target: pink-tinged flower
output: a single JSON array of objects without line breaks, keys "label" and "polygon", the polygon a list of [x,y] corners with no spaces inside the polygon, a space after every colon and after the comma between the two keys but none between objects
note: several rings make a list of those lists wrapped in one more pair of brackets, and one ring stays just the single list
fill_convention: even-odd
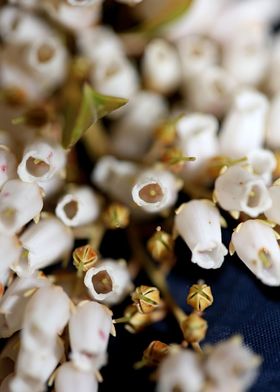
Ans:
[{"label": "pink-tinged flower", "polygon": [[220,215],[218,210],[213,203],[207,200],[193,200],[180,206],[176,213],[175,222],[175,230],[184,240],[192,252],[192,262],[197,264],[203,268],[220,268],[227,253],[227,249],[222,242],[221,232]]}]

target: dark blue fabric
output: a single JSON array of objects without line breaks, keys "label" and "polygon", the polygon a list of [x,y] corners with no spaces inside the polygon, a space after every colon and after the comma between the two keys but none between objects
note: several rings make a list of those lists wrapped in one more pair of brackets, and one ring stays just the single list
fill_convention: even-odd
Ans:
[{"label": "dark blue fabric", "polygon": [[[199,279],[203,279],[211,285],[214,297],[214,305],[205,311],[205,316],[209,325],[207,336],[205,343],[214,343],[238,333],[243,335],[246,344],[263,357],[264,360],[259,377],[251,392],[280,392],[280,386],[280,289],[267,287],[257,280],[236,256],[227,257],[221,269],[208,271],[193,265],[190,261],[190,254],[183,242],[178,239],[176,252],[179,256],[177,265],[168,278],[170,289],[178,304],[186,310],[190,310],[185,303],[185,299],[188,288]],[[103,369],[104,382],[99,391],[153,391],[156,387],[149,379],[150,370],[140,370],[136,371],[132,369],[132,364],[141,358],[142,352],[154,338],[166,342],[180,342],[182,337],[179,328],[171,315],[165,320],[150,327],[146,331],[134,336],[125,331],[122,325],[117,325],[117,337],[111,339],[109,353],[109,365]],[[150,282],[144,275],[139,277],[139,283],[143,284]],[[122,307],[114,310],[115,317],[121,316]]]}]

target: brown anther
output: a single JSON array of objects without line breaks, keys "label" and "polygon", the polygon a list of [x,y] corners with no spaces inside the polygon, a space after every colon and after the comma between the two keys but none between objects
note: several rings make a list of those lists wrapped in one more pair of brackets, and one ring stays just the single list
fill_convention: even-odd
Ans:
[{"label": "brown anther", "polygon": [[158,183],[152,183],[145,185],[140,189],[139,193],[139,197],[144,201],[147,203],[156,203],[161,201],[164,195],[162,189]]}]

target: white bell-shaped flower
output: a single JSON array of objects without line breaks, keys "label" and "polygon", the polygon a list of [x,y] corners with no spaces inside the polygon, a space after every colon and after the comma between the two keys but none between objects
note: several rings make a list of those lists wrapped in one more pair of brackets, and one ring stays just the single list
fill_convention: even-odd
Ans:
[{"label": "white bell-shaped flower", "polygon": [[245,156],[249,151],[261,148],[264,142],[268,108],[268,99],[262,94],[252,90],[244,90],[236,95],[233,105],[223,123],[220,135],[220,154],[234,158],[239,158]]},{"label": "white bell-shaped flower", "polygon": [[157,387],[157,392],[172,392],[177,389],[183,392],[201,392],[204,384],[204,375],[197,355],[193,352],[189,350],[181,350],[179,351],[168,355],[162,362],[159,367],[158,372],[159,375]]},{"label": "white bell-shaped flower", "polygon": [[132,292],[133,286],[129,272],[125,260],[118,261],[110,259],[104,259],[95,267],[91,268],[87,271],[84,279],[84,283],[87,288],[90,295],[93,299],[99,302],[104,303],[107,305],[114,305],[120,303],[128,293]]},{"label": "white bell-shaped flower", "polygon": [[[235,80],[230,73],[219,67],[215,66],[205,69],[203,72],[196,75],[188,82],[186,87],[187,93],[187,99],[189,103],[194,111],[210,113],[219,117],[225,114],[229,107],[236,90],[237,84]],[[202,90],[204,93],[200,94]]]},{"label": "white bell-shaped flower", "polygon": [[45,390],[45,385],[39,381],[32,379],[14,375],[10,380],[8,386],[8,392],[44,392]]},{"label": "white bell-shaped flower", "polygon": [[99,92],[103,94],[113,96],[125,98],[129,99],[133,97],[136,93],[138,89],[138,83],[139,85],[138,76],[136,70],[132,63],[130,62],[124,57],[116,56],[118,57],[108,57],[100,60],[96,64],[92,71],[91,78],[94,88]]},{"label": "white bell-shaped flower", "polygon": [[274,155],[270,150],[264,149],[256,149],[258,150],[253,150],[249,152],[247,156],[248,162],[251,166],[253,170],[253,173],[262,178],[266,185],[271,185],[273,171],[275,170],[277,164],[276,159]]},{"label": "white bell-shaped flower", "polygon": [[[277,93],[273,98],[271,102],[271,104],[268,115],[268,120],[266,134],[266,138],[265,140],[268,147],[272,149],[280,149],[280,131],[279,133],[280,125],[280,118],[279,114],[280,110],[280,91],[278,95]],[[279,92],[280,90],[280,82],[279,84]],[[280,65],[280,59],[279,61],[279,67]]]},{"label": "white bell-shaped flower", "polygon": [[24,278],[16,278],[8,288],[5,292],[0,302],[0,337],[9,337],[15,332],[22,328],[23,320],[26,307],[30,299],[32,294],[40,287],[44,287],[50,285],[50,283],[48,279],[33,275],[35,276]]},{"label": "white bell-shaped flower", "polygon": [[132,198],[135,203],[144,210],[150,213],[157,213],[174,205],[177,199],[179,188],[178,182],[175,176],[167,170],[155,169],[151,169],[144,171],[138,176],[132,189]]},{"label": "white bell-shaped flower", "polygon": [[41,353],[46,352],[54,348],[57,343],[56,339],[58,334],[61,334],[70,317],[70,299],[61,287],[51,285],[49,286],[39,288],[33,295],[27,305],[24,314],[23,327],[21,335],[21,343],[22,347],[35,352],[37,351]]},{"label": "white bell-shaped flower", "polygon": [[265,211],[264,212],[264,213],[268,220],[269,220],[280,225],[280,185],[274,184],[276,185],[273,185],[268,189],[270,197],[272,201],[272,204],[270,208]]},{"label": "white bell-shaped flower", "polygon": [[175,223],[175,230],[184,240],[192,252],[192,262],[197,264],[203,268],[220,268],[227,253],[227,248],[222,244],[221,227],[220,222],[221,218],[218,210],[213,203],[207,200],[192,200],[192,201],[182,204],[176,212]]},{"label": "white bell-shaped flower", "polygon": [[143,156],[149,149],[153,140],[153,133],[157,125],[167,117],[168,113],[167,103],[162,96],[150,91],[140,91],[129,103],[127,109],[121,118],[114,121],[112,128],[112,133],[111,140],[113,152],[118,156],[128,159],[142,158]]},{"label": "white bell-shaped flower", "polygon": [[20,242],[16,236],[8,236],[4,234],[0,234],[0,281],[4,286],[7,281],[9,274],[11,266],[18,261],[21,254],[22,248]]},{"label": "white bell-shaped flower", "polygon": [[242,211],[252,217],[256,217],[272,206],[272,202],[265,184],[261,178],[253,174],[246,168],[239,165],[235,165],[230,167],[222,174],[218,177],[215,183],[215,197],[220,206],[227,211]]},{"label": "white bell-shaped flower", "polygon": [[35,184],[29,184],[17,179],[13,179],[5,183],[0,193],[0,232],[6,234],[13,234],[21,230],[25,224],[36,217],[41,211],[43,206],[42,193],[39,187]]},{"label": "white bell-shaped flower", "polygon": [[10,179],[12,179],[16,177],[16,160],[14,154],[5,146],[0,145],[0,188]]},{"label": "white bell-shaped flower", "polygon": [[169,94],[175,91],[179,85],[181,77],[181,67],[177,52],[173,46],[163,39],[157,38],[148,43],[145,49],[142,61],[142,69],[144,82],[147,88],[161,94]]},{"label": "white bell-shaped flower", "polygon": [[74,239],[73,234],[69,227],[65,226],[59,219],[52,217],[48,217],[40,220],[37,224],[34,223],[28,227],[20,237],[20,241],[24,250],[22,253],[20,261],[11,268],[20,276],[30,275],[35,271],[50,265],[56,262],[69,254],[73,246]]},{"label": "white bell-shaped flower", "polygon": [[79,369],[72,362],[66,362],[60,366],[57,371],[55,379],[55,388],[56,392],[65,392],[67,389],[67,392],[75,392],[78,390],[85,392],[97,392],[98,388],[98,383],[96,378],[93,372],[87,372]]},{"label": "white bell-shaped flower", "polygon": [[218,142],[217,138],[218,126],[218,120],[213,116],[204,114],[194,113],[195,114],[185,115],[176,123],[176,128],[178,139],[178,146],[186,156],[194,156],[196,160],[185,166],[184,170],[182,174],[185,179],[190,179],[199,175],[203,170],[209,159],[217,155],[218,151]]},{"label": "white bell-shaped flower", "polygon": [[110,333],[112,326],[112,317],[108,308],[96,302],[88,301],[84,301],[78,305],[75,312],[71,317],[69,323],[69,329],[70,343],[72,351],[71,357],[76,367],[82,370],[92,370],[103,365],[105,357]]},{"label": "white bell-shaped flower", "polygon": [[37,184],[42,188],[44,195],[44,200],[47,200],[61,191],[65,184],[65,182],[61,173],[57,173],[50,179],[46,181],[38,181]]},{"label": "white bell-shaped flower", "polygon": [[41,182],[50,180],[55,174],[62,170],[65,165],[66,161],[66,156],[65,152],[60,145],[53,145],[47,141],[43,140],[37,140],[32,143],[26,147],[24,152],[23,157],[18,167],[17,171],[19,176],[22,181],[29,182]]},{"label": "white bell-shaped flower", "polygon": [[258,374],[258,368],[261,362],[261,358],[254,354],[250,349],[243,345],[242,339],[238,336],[233,337],[221,342],[210,348],[210,352],[206,359],[205,368],[207,375],[210,380],[210,385],[212,384],[212,390],[210,386],[211,391],[247,391],[255,381]]},{"label": "white bell-shaped flower", "polygon": [[232,235],[231,241],[234,249],[239,257],[252,272],[265,284],[271,286],[280,286],[280,251],[274,230],[267,224],[258,220],[248,220],[237,227]]},{"label": "white bell-shaped flower", "polygon": [[74,189],[65,195],[59,200],[55,210],[57,217],[61,219],[63,223],[69,226],[78,226],[90,223],[97,219],[100,212],[100,203],[96,195],[90,187],[85,186],[78,188]]}]

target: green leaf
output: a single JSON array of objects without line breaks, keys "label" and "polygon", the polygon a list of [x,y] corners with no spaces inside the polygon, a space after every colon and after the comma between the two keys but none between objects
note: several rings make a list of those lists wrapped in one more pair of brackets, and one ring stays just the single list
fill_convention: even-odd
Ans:
[{"label": "green leaf", "polygon": [[84,85],[80,104],[77,102],[75,106],[79,108],[76,114],[74,109],[71,105],[67,107],[65,126],[63,132],[62,144],[65,149],[72,148],[87,130],[101,118],[126,104],[128,100],[123,98],[108,96],[97,93],[90,85],[86,84]]}]

